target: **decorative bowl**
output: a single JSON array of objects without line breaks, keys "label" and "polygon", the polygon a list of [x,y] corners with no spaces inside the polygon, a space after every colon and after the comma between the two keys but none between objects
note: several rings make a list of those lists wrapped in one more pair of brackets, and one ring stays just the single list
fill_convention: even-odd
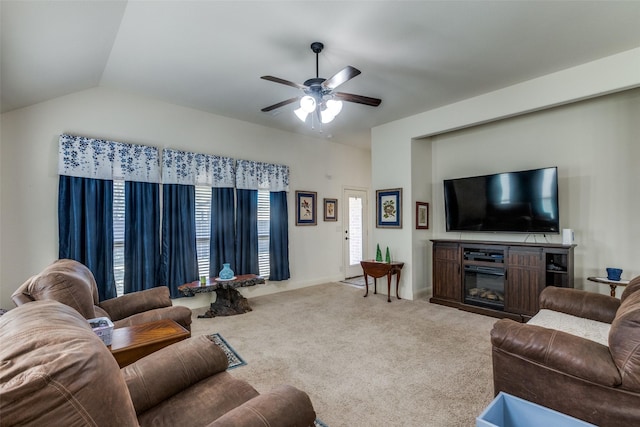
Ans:
[{"label": "decorative bowl", "polygon": [[618,268],[606,268],[607,274],[607,279],[609,280],[613,280],[617,281],[621,280],[621,275],[623,270]]}]

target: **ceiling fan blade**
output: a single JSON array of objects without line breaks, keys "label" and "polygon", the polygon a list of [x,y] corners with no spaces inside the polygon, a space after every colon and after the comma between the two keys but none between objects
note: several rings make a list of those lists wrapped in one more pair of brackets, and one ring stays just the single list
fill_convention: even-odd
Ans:
[{"label": "ceiling fan blade", "polygon": [[268,112],[273,110],[298,101],[301,97],[295,97],[272,105],[261,109],[262,112]]},{"label": "ceiling fan blade", "polygon": [[380,99],[347,93],[339,92],[332,93],[335,97],[344,101],[353,102],[376,107],[380,105],[382,99]]},{"label": "ceiling fan blade", "polygon": [[303,90],[308,89],[308,86],[296,83],[276,77],[272,76],[262,76],[261,79],[263,79],[274,82],[294,87]]},{"label": "ceiling fan blade", "polygon": [[351,66],[347,66],[328,79],[323,82],[322,85],[324,88],[333,90],[340,85],[362,73],[361,71]]}]

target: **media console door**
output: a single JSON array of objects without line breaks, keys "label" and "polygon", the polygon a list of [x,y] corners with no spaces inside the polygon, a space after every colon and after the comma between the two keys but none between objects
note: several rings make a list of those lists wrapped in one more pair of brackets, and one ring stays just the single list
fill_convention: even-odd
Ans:
[{"label": "media console door", "polygon": [[432,285],[433,291],[433,296],[432,300],[438,300],[438,302],[448,305],[456,305],[462,301],[461,262],[460,246],[455,243],[441,243],[433,245],[433,281]]},{"label": "media console door", "polygon": [[544,288],[544,264],[543,249],[538,247],[515,247],[511,246],[508,248],[507,263],[507,276],[505,294],[505,311],[512,313],[521,314],[531,316],[535,315],[539,311],[539,306],[538,302],[540,294]]}]

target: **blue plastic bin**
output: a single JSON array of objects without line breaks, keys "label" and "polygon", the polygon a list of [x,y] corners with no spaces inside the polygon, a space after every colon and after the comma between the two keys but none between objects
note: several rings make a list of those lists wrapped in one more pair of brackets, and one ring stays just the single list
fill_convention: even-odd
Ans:
[{"label": "blue plastic bin", "polygon": [[489,406],[476,419],[476,427],[539,427],[543,426],[564,427],[582,427],[589,426],[594,427],[594,425],[528,401],[500,391],[499,393]]}]

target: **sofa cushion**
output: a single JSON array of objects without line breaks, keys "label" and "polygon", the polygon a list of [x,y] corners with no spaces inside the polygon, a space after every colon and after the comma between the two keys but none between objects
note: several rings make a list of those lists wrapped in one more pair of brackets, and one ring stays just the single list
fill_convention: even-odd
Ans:
[{"label": "sofa cushion", "polygon": [[640,276],[638,276],[629,281],[629,284],[625,287],[623,292],[620,298],[622,302],[623,301],[630,295],[634,293],[639,289],[640,289]]},{"label": "sofa cushion", "polygon": [[541,309],[536,315],[527,322],[529,324],[557,330],[597,342],[608,347],[608,342],[611,325],[607,323],[575,316],[561,312],[545,309]]},{"label": "sofa cushion", "polygon": [[622,379],[622,387],[629,390],[640,391],[640,292],[634,292],[626,296],[621,305],[611,326],[609,337],[609,345],[611,354],[620,372]]},{"label": "sofa cushion", "polygon": [[137,425],[136,415],[124,380],[114,357],[80,314],[70,307],[55,301],[36,301],[17,307],[0,317],[0,356],[0,403],[2,421],[9,421],[9,425],[40,426],[51,425],[108,427]]},{"label": "sofa cushion", "polygon": [[74,260],[61,259],[48,266],[39,274],[29,279],[18,291],[35,301],[42,300],[56,300],[75,309],[87,319],[98,317],[95,313],[94,305],[98,305],[98,295],[97,286],[93,275],[87,267]]}]

